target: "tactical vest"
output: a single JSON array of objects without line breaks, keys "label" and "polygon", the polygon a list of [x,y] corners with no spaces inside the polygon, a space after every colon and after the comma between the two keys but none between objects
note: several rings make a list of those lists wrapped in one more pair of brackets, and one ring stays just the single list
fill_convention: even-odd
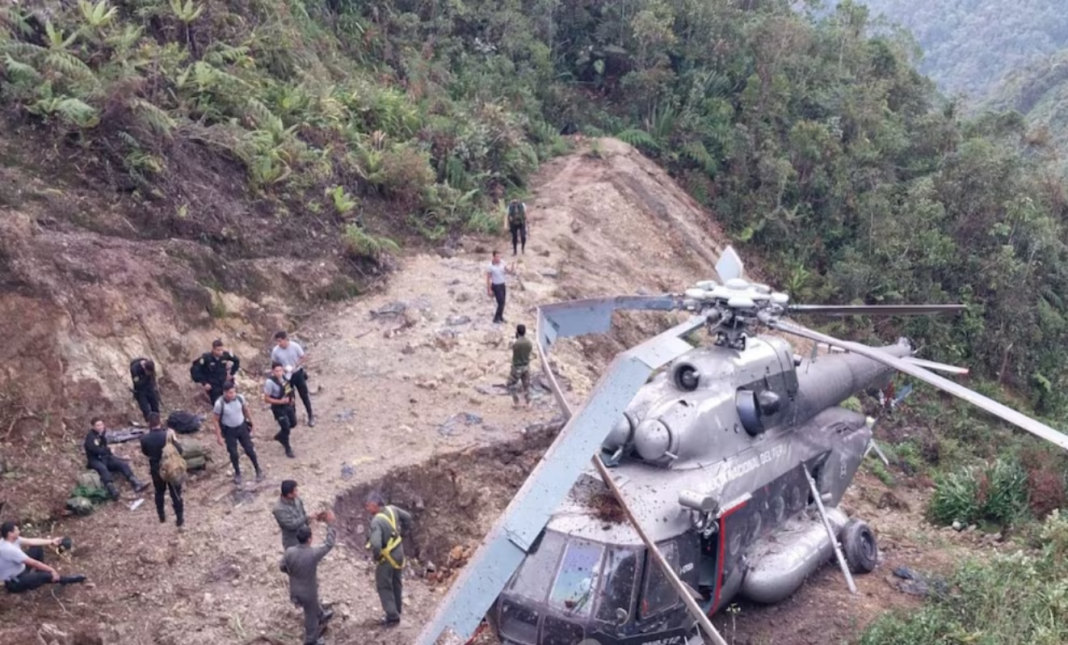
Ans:
[{"label": "tactical vest", "polygon": [[269,379],[282,389],[282,396],[278,397],[271,397],[278,399],[290,398],[290,404],[272,404],[272,408],[278,407],[279,408],[286,408],[295,404],[292,398],[292,393],[293,389],[291,383],[287,381],[283,381],[274,376],[269,377]]}]

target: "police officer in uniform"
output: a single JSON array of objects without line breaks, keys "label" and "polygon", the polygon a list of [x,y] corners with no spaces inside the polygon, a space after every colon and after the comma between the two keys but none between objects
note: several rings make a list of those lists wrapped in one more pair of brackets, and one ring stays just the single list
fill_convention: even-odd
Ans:
[{"label": "police officer in uniform", "polygon": [[[160,523],[164,523],[166,519],[164,503],[166,493],[169,493],[176,518],[176,526],[181,529],[184,523],[184,503],[181,482],[166,482],[161,475],[161,465],[165,445],[169,440],[168,431],[163,428],[159,414],[151,413],[147,420],[150,429],[148,433],[140,437],[140,445],[142,453],[148,458],[155,497],[155,504]],[[174,445],[180,455],[183,451],[182,446],[175,440]]]},{"label": "police officer in uniform", "polygon": [[143,358],[137,358],[130,362],[130,371],[133,388],[132,389],[134,397],[145,419],[153,412],[160,413],[160,401],[154,360]]},{"label": "police officer in uniform", "polygon": [[386,615],[380,623],[385,626],[393,626],[399,624],[402,610],[402,573],[404,561],[404,552],[402,544],[403,535],[410,534],[412,526],[412,516],[405,510],[395,506],[385,504],[381,494],[371,492],[365,502],[365,509],[372,518],[367,546],[371,551],[377,565],[375,574],[376,588]]},{"label": "police officer in uniform", "polygon": [[271,411],[279,425],[280,430],[273,438],[281,443],[285,450],[286,457],[295,458],[290,443],[290,432],[297,424],[296,410],[291,383],[287,380],[285,370],[282,364],[275,362],[272,366],[272,376],[265,381],[263,391],[263,401],[271,405]]},{"label": "police officer in uniform", "polygon": [[113,455],[107,443],[106,430],[103,420],[98,418],[92,420],[92,426],[85,439],[83,445],[87,460],[87,467],[97,472],[106,490],[113,500],[119,499],[119,494],[111,475],[112,471],[119,472],[131,485],[138,493],[144,490],[148,484],[140,481],[135,477],[129,464],[124,460]]},{"label": "police officer in uniform", "polygon": [[223,394],[223,387],[225,383],[232,380],[240,368],[240,362],[238,358],[224,349],[224,345],[221,339],[215,339],[212,344],[212,350],[205,353],[192,364],[191,375],[193,381],[201,385],[209,397],[212,405]]}]

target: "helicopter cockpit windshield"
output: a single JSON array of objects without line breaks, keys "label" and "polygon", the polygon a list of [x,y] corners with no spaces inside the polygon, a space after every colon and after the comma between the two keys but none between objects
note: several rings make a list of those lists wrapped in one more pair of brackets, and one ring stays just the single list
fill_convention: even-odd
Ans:
[{"label": "helicopter cockpit windshield", "polygon": [[[535,552],[528,556],[499,600],[496,615],[500,635],[505,643],[531,645],[573,643],[595,634],[607,636],[604,642],[643,632],[651,623],[663,624],[665,618],[681,607],[678,597],[655,565],[646,565],[646,550],[639,546],[606,544],[547,530]],[[679,556],[677,545],[673,541],[663,544],[662,552],[677,569]]]}]

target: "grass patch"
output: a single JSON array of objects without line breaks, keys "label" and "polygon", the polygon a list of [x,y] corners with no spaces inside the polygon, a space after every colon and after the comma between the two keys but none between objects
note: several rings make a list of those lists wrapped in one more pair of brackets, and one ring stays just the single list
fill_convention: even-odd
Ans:
[{"label": "grass patch", "polygon": [[936,477],[936,487],[929,506],[929,515],[934,522],[944,525],[949,525],[956,521],[966,525],[987,521],[1006,527],[1028,516],[1029,506],[1028,473],[1016,459],[998,459],[984,466],[970,466]]}]

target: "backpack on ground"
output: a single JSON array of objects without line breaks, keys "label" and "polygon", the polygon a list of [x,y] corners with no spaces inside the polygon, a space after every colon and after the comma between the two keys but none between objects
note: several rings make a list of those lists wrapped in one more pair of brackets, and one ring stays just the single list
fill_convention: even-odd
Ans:
[{"label": "backpack on ground", "polygon": [[163,449],[160,467],[160,476],[165,482],[172,483],[180,483],[185,477],[187,470],[187,465],[185,460],[181,454],[179,454],[175,445],[175,436],[172,431],[168,431],[167,436],[167,441]]},{"label": "backpack on ground", "polygon": [[525,205],[521,202],[514,202],[509,204],[507,216],[509,226],[521,226],[525,224]]},{"label": "backpack on ground", "polygon": [[201,428],[202,417],[186,411],[173,411],[168,417],[166,424],[168,428],[172,429],[179,434],[189,434],[197,432]]}]

